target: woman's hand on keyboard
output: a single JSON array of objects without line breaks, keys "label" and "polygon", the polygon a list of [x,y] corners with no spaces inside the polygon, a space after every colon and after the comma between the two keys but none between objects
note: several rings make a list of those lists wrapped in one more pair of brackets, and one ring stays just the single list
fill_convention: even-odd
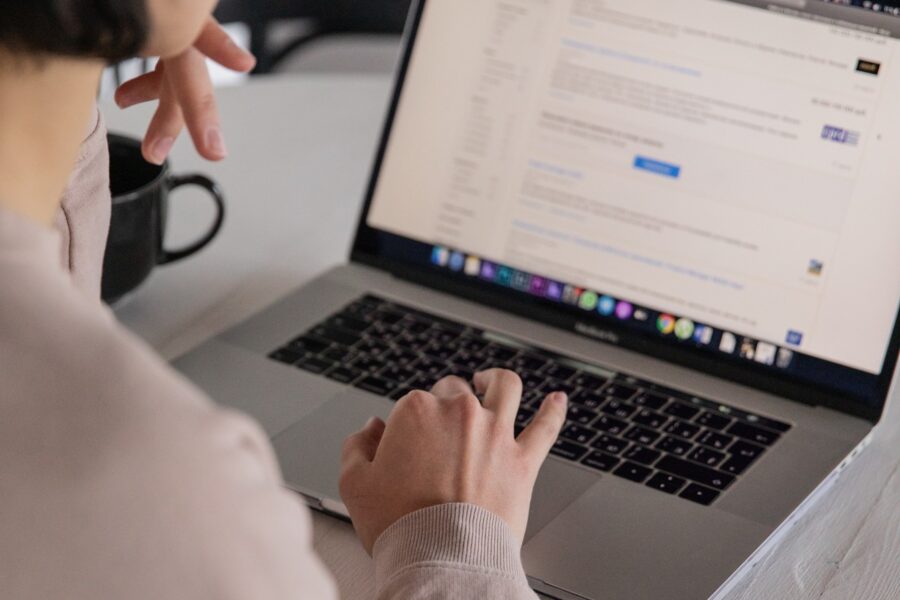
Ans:
[{"label": "woman's hand on keyboard", "polygon": [[565,394],[557,393],[549,395],[531,423],[516,439],[514,425],[522,394],[522,381],[512,371],[492,370],[476,374],[474,378],[475,389],[462,379],[449,377],[438,382],[430,392],[418,391],[411,393],[399,401],[387,423],[374,419],[345,442],[342,460],[341,494],[364,546],[370,553],[378,537],[391,525],[408,514],[427,507],[449,503],[470,503],[483,507],[504,519],[521,541],[524,537],[533,488],[540,468],[566,420],[567,400]]}]

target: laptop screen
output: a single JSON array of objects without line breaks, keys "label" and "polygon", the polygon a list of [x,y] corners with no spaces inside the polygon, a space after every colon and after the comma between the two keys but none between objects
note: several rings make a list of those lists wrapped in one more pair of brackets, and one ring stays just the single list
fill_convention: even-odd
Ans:
[{"label": "laptop screen", "polygon": [[875,10],[816,0],[430,0],[424,3],[364,223],[377,253],[523,297],[545,309],[568,314],[580,333],[613,340],[635,336],[684,349],[755,372],[825,387],[874,404],[882,402],[900,301],[900,9],[878,3]]}]

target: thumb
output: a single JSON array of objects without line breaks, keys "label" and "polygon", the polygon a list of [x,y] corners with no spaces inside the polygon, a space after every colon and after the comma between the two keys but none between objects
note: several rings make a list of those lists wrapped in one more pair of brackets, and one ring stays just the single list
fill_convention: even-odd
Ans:
[{"label": "thumb", "polygon": [[343,445],[342,458],[342,468],[347,469],[359,465],[373,462],[386,427],[385,423],[377,417],[372,417],[366,424],[363,429],[347,438]]}]

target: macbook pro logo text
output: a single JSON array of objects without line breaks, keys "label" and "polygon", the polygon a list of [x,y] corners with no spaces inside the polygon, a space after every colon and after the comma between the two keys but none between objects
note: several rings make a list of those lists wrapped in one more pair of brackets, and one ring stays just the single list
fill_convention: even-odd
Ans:
[{"label": "macbook pro logo text", "polygon": [[599,340],[614,344],[618,344],[620,339],[618,335],[608,330],[601,329],[591,325],[580,322],[577,322],[574,329],[579,333]]}]

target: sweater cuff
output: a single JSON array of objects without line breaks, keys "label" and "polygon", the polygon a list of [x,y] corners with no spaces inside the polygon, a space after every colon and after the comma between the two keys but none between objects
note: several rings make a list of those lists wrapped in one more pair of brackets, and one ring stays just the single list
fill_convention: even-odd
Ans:
[{"label": "sweater cuff", "polygon": [[381,590],[388,581],[404,569],[425,563],[447,567],[466,567],[518,580],[527,585],[527,581],[521,562],[521,546],[509,526],[497,515],[476,505],[456,503],[434,506],[414,512],[397,521],[378,538],[373,549],[376,571],[376,589]]}]

